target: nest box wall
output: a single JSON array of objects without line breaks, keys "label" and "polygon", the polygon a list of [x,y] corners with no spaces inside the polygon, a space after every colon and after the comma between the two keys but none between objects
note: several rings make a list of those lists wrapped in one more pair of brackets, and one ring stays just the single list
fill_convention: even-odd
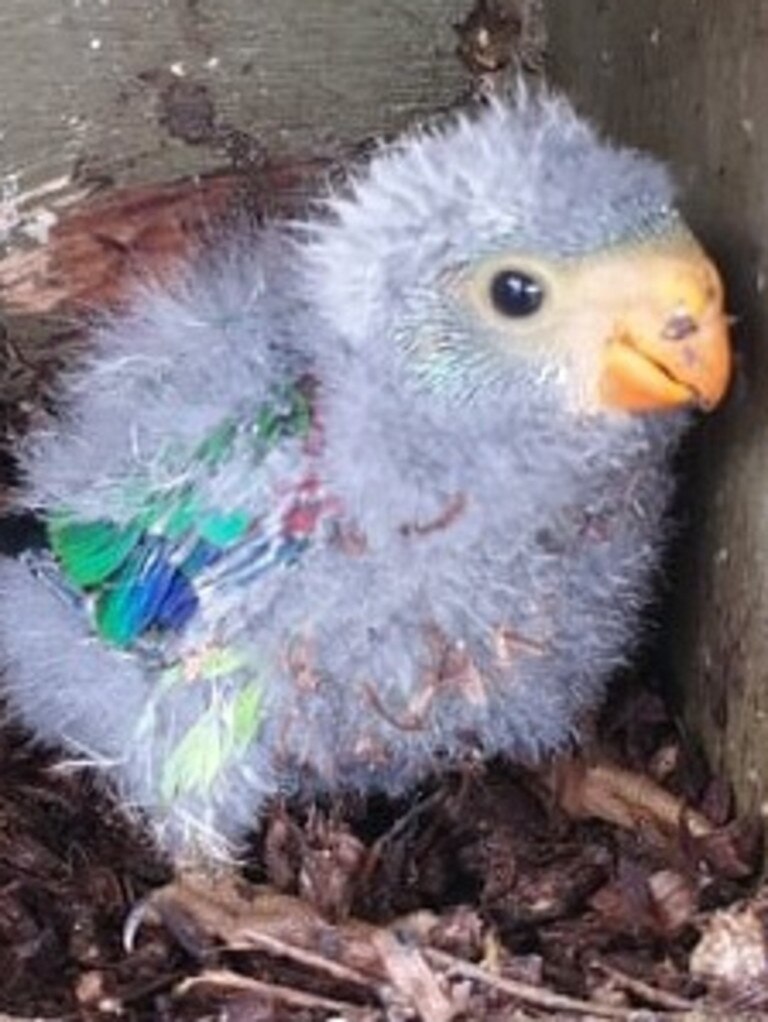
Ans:
[{"label": "nest box wall", "polygon": [[737,13],[721,0],[634,0],[550,0],[548,16],[552,74],[601,125],[619,140],[649,148],[670,162],[681,186],[689,219],[721,263],[728,285],[730,310],[738,319],[735,329],[741,367],[729,405],[698,435],[692,486],[687,503],[693,519],[691,537],[675,563],[677,593],[667,634],[688,723],[702,737],[715,767],[734,780],[742,807],[768,812],[768,109],[768,1],[740,0]]},{"label": "nest box wall", "polygon": [[319,153],[376,132],[397,129],[417,115],[454,101],[466,78],[455,56],[456,37],[451,25],[467,12],[464,0],[422,0],[394,5],[374,0],[131,0],[3,0],[0,16],[0,243],[16,230],[43,233],[50,218],[94,181],[114,182],[164,180],[221,166],[228,159],[257,162],[272,151]]}]

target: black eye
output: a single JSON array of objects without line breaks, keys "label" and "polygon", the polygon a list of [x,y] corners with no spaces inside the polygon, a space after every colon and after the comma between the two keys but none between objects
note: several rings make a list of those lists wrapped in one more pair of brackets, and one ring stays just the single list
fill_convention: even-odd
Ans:
[{"label": "black eye", "polygon": [[525,317],[533,314],[541,307],[544,297],[544,288],[536,279],[521,271],[515,270],[503,270],[496,274],[491,282],[490,293],[493,304],[497,311],[508,317]]}]

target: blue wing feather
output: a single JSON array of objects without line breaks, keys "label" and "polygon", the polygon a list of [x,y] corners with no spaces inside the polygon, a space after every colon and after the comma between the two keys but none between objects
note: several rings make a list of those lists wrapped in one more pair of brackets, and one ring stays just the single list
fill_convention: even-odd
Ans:
[{"label": "blue wing feather", "polygon": [[[307,487],[306,444],[312,425],[311,405],[304,387],[298,384],[282,390],[274,401],[221,424],[169,473],[176,481],[160,490],[147,487],[145,494],[133,479],[130,485],[135,510],[128,523],[71,520],[60,513],[49,521],[50,546],[65,580],[83,593],[97,632],[111,643],[125,649],[147,634],[180,631],[193,619],[200,605],[199,586],[244,585],[277,566],[295,563],[309,544],[309,536],[296,532],[293,522],[319,520],[313,509],[308,516],[295,515],[297,506],[321,499],[315,487]],[[285,450],[285,441],[298,442],[282,470],[290,476],[271,488],[263,486],[264,468],[272,452]],[[237,494],[237,506],[226,506],[224,494]]]}]

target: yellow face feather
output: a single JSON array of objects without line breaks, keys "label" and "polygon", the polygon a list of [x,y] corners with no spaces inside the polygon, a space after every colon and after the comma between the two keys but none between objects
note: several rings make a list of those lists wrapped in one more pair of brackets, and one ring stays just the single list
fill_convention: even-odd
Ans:
[{"label": "yellow face feather", "polygon": [[[481,262],[454,282],[457,297],[484,323],[484,335],[516,358],[530,358],[554,366],[567,375],[567,398],[575,412],[653,412],[695,405],[709,410],[724,396],[730,377],[731,361],[727,319],[723,304],[723,290],[718,273],[694,238],[682,228],[640,243],[617,246],[600,253],[567,260],[551,260],[517,251],[501,252]],[[508,315],[494,299],[494,281],[512,269],[539,287],[535,309],[524,315]]]}]

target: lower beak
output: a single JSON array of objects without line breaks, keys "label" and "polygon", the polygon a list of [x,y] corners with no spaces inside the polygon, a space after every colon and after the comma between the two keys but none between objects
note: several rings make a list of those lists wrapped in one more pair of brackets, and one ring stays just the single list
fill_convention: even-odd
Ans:
[{"label": "lower beak", "polygon": [[631,412],[653,412],[693,406],[706,410],[714,408],[725,395],[731,374],[731,353],[727,320],[722,310],[712,310],[700,321],[678,308],[656,330],[646,317],[629,318],[617,326],[603,353],[600,388],[602,401],[607,406]]}]

